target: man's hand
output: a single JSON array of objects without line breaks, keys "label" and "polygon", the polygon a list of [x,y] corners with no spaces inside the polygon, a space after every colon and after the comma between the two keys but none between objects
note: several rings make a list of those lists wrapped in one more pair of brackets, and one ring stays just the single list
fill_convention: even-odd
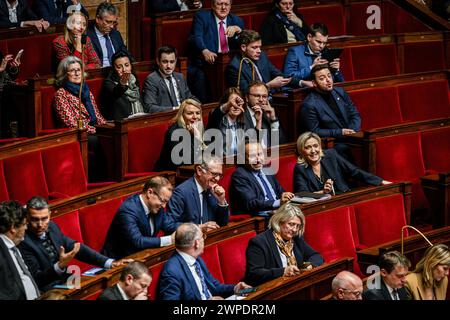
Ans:
[{"label": "man's hand", "polygon": [[188,2],[187,6],[188,4],[189,9],[200,9],[202,6],[202,2],[199,0],[191,0],[193,1],[188,1]]},{"label": "man's hand", "polygon": [[225,191],[225,189],[221,186],[217,184],[212,188],[212,193],[216,198],[217,199],[219,204],[223,205],[226,204]]},{"label": "man's hand", "polygon": [[294,23],[300,27],[304,26],[303,25],[303,23],[301,19],[291,10],[291,11],[286,12],[286,13],[288,20]]},{"label": "man's hand", "polygon": [[232,37],[236,34],[238,34],[242,31],[240,27],[238,26],[228,26],[226,29],[226,33],[227,37]]},{"label": "man's hand", "polygon": [[270,120],[275,121],[276,119],[276,115],[275,110],[270,104],[268,100],[266,100],[262,105],[261,103],[261,108],[265,114],[269,117]]},{"label": "man's hand", "polygon": [[212,64],[214,63],[216,58],[217,58],[217,54],[207,49],[204,49],[202,52],[204,58],[206,62],[210,63],[208,64]]},{"label": "man's hand", "polygon": [[[252,288],[252,287],[244,282],[240,282],[236,284],[234,288],[234,292],[235,294],[239,294],[240,291],[244,289],[251,288]],[[244,294],[243,296],[245,296]]]},{"label": "man's hand", "polygon": [[202,229],[203,234],[211,230],[214,230],[220,228],[220,226],[214,221],[209,221],[205,223],[198,226]]},{"label": "man's hand", "polygon": [[341,59],[337,58],[335,59],[330,63],[330,67],[334,69],[339,70],[340,68],[340,60]]},{"label": "man's hand", "polygon": [[328,64],[328,60],[324,59],[320,58],[322,57],[318,57],[316,58],[315,58],[311,67],[311,69],[313,68],[317,65]]},{"label": "man's hand", "polygon": [[312,81],[308,80],[302,80],[302,87],[311,88],[315,87],[314,86]]},{"label": "man's hand", "polygon": [[115,268],[116,267],[125,265],[134,261],[134,259],[123,259],[119,260],[116,260],[112,262],[111,267],[111,268]]},{"label": "man's hand", "polygon": [[276,77],[267,83],[265,84],[270,88],[279,88],[288,84],[291,80],[291,78],[285,78],[281,76],[278,76]]},{"label": "man's hand", "polygon": [[133,300],[148,300],[148,294],[147,290],[145,290],[141,292],[137,295],[135,297]]},{"label": "man's hand", "polygon": [[293,265],[289,265],[291,266],[287,266],[284,270],[284,276],[291,277],[299,274],[300,272],[300,271],[297,266]]},{"label": "man's hand", "polygon": [[350,135],[356,133],[353,129],[351,129],[343,128],[342,131],[342,135]]},{"label": "man's hand", "polygon": [[255,106],[251,106],[251,107],[254,112],[255,120],[256,120],[256,124],[255,128],[259,130],[262,129],[262,109],[260,105],[253,105]]},{"label": "man's hand", "polygon": [[282,193],[280,201],[282,205],[283,204],[291,200],[294,196],[294,194],[290,192],[285,192],[283,193]]},{"label": "man's hand", "polygon": [[66,253],[65,250],[66,249],[62,246],[60,246],[59,255],[60,257],[58,263],[59,268],[64,269],[68,266],[70,262],[80,250],[80,244],[78,241],[76,244],[75,242],[73,249],[70,251]]}]

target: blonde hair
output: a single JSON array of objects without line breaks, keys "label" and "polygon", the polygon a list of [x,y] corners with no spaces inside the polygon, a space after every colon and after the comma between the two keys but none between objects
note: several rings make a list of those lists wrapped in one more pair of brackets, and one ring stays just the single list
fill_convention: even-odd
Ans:
[{"label": "blonde hair", "polygon": [[[176,115],[173,120],[175,122],[181,127],[186,129],[186,124],[183,116],[185,109],[188,105],[192,105],[202,111],[202,104],[196,100],[192,99],[185,99],[181,104]],[[203,121],[202,118],[201,116],[201,121]]]},{"label": "blonde hair", "polygon": [[86,26],[85,31],[84,29],[84,34],[86,34],[87,29],[88,19],[83,13],[79,11],[75,11],[68,17],[64,28],[64,38],[67,44],[73,46],[74,44],[71,35],[71,30],[73,30],[75,22],[76,17],[80,16],[84,18]]},{"label": "blonde hair", "polygon": [[298,229],[298,234],[299,236],[303,235],[304,230],[305,226],[305,217],[299,207],[293,204],[288,202],[283,205],[275,211],[269,221],[269,229],[272,229],[275,233],[280,233],[280,225],[296,217],[300,219],[302,227]]},{"label": "blonde hair", "polygon": [[439,265],[445,265],[450,266],[450,250],[448,246],[444,244],[436,244],[426,250],[424,255],[421,260],[417,264],[414,273],[418,273],[422,274],[423,284],[428,288],[433,288],[434,286],[438,286],[442,283],[435,283],[433,275],[433,270]]},{"label": "blonde hair", "polygon": [[[302,151],[304,148],[307,141],[312,138],[316,140],[319,144],[320,147],[321,145],[321,141],[320,137],[316,133],[310,132],[305,132],[299,136],[297,140],[297,163],[306,165],[308,164],[306,160],[303,155]],[[320,157],[321,159],[324,155],[322,148],[320,150]]]}]

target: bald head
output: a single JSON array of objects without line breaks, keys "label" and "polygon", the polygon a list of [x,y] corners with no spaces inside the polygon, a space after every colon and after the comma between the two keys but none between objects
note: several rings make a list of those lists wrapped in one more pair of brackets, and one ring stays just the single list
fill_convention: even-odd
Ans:
[{"label": "bald head", "polygon": [[342,271],[336,275],[332,282],[332,287],[333,297],[339,300],[358,300],[362,299],[361,294],[363,290],[363,284],[360,278],[355,274],[348,271]]}]

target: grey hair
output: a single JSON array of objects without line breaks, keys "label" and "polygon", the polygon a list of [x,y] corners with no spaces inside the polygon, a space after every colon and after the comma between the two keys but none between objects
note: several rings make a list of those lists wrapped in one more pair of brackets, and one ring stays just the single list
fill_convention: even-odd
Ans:
[{"label": "grey hair", "polygon": [[[80,59],[78,57],[74,56],[68,56],[62,60],[59,64],[57,69],[56,78],[55,82],[57,86],[62,86],[67,79],[67,72],[70,65],[77,63],[80,65],[80,69],[82,67],[82,63]],[[85,72],[84,77],[88,76]]]},{"label": "grey hair", "polygon": [[351,272],[345,270],[340,272],[336,275],[332,281],[332,292],[334,296],[337,296],[337,293],[338,289],[347,287],[347,284],[351,283],[355,284],[355,281],[361,281],[361,279],[355,274]]},{"label": "grey hair", "polygon": [[295,205],[288,202],[283,205],[278,209],[275,212],[269,221],[269,228],[273,230],[274,232],[279,233],[280,231],[280,225],[296,217],[300,219],[302,225],[299,231],[300,236],[302,234],[305,226],[305,217],[299,207]]},{"label": "grey hair", "polygon": [[209,169],[212,164],[223,164],[223,160],[221,157],[210,155],[212,156],[205,156],[202,158],[202,162],[200,165],[201,167],[205,169]]},{"label": "grey hair", "polygon": [[182,249],[186,249],[191,247],[194,245],[194,241],[199,238],[198,237],[200,232],[200,229],[196,224],[192,223],[184,223],[179,226],[178,227],[175,234],[175,244],[176,248]]},{"label": "grey hair", "polygon": [[[215,4],[217,4],[215,3],[219,0],[213,0],[211,1],[212,5]],[[230,0],[230,4],[232,4],[232,2],[234,1]]]},{"label": "grey hair", "polygon": [[40,196],[34,196],[27,202],[26,206],[27,210],[32,209],[36,210],[40,210],[44,209],[49,208],[49,205],[46,199]]},{"label": "grey hair", "polygon": [[99,4],[96,10],[96,16],[102,17],[105,13],[108,13],[112,15],[117,16],[119,15],[119,11],[117,7],[111,3],[107,1],[106,1]]}]

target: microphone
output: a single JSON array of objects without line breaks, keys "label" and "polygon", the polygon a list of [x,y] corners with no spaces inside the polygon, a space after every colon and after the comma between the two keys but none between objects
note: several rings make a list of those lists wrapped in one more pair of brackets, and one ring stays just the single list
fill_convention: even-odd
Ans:
[{"label": "microphone", "polygon": [[82,112],[81,108],[82,102],[81,96],[82,98],[82,90],[84,83],[85,80],[84,75],[84,51],[87,40],[87,35],[82,33],[81,38],[81,43],[82,47],[81,56],[81,80],[79,92],[79,109],[78,128],[79,130],[84,129],[84,126],[82,118]]},{"label": "microphone", "polygon": [[240,89],[240,81],[242,70],[242,66],[244,61],[246,61],[251,64],[252,70],[252,82],[255,78],[255,65],[254,63],[250,58],[243,56],[240,62],[238,73],[237,86],[238,89]]},{"label": "microphone", "polygon": [[401,232],[401,254],[404,254],[404,230],[410,228],[414,230],[418,233],[427,241],[430,246],[433,246],[433,242],[432,244],[423,233],[416,228],[412,226],[408,225],[406,225],[402,227]]},{"label": "microphone", "polygon": [[87,36],[86,34],[82,34],[81,37],[81,43],[82,45],[86,45],[87,41]]}]

